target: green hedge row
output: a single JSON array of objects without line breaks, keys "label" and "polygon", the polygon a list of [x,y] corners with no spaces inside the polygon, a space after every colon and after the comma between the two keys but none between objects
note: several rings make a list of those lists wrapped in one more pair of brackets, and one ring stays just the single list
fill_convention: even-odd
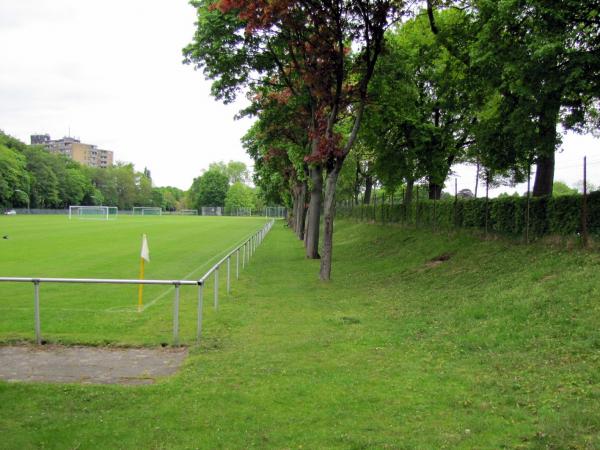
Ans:
[{"label": "green hedge row", "polygon": [[[377,222],[399,222],[421,226],[444,228],[455,227],[485,229],[487,224],[488,231],[512,235],[524,235],[527,227],[526,217],[527,205],[527,197],[504,197],[487,200],[483,198],[434,201],[413,201],[408,209],[404,204],[385,204],[352,206],[337,206],[337,216]],[[529,234],[532,238],[547,235],[578,235],[581,231],[582,195],[571,195],[558,197],[530,198],[529,227]],[[587,225],[590,234],[600,235],[600,190],[587,195],[588,213]]]}]

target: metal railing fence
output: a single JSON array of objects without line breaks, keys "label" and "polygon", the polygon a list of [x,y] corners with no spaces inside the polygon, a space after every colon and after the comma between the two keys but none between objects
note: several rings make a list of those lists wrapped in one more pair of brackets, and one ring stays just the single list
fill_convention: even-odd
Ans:
[{"label": "metal railing fence", "polygon": [[106,284],[171,285],[176,289],[173,304],[173,346],[179,345],[179,302],[180,294],[179,290],[181,286],[198,286],[197,322],[196,338],[199,342],[202,332],[203,306],[203,292],[206,281],[212,274],[214,278],[214,308],[218,311],[219,287],[219,269],[225,264],[227,269],[226,290],[229,295],[231,284],[231,259],[234,254],[236,258],[236,279],[239,279],[240,269],[240,255],[242,259],[242,269],[248,264],[257,247],[264,239],[272,227],[275,221],[271,220],[260,229],[231,251],[212,267],[199,280],[152,280],[118,279],[72,278],[13,277],[0,277],[0,282],[32,283],[34,287],[34,323],[36,344],[40,345],[42,341],[40,314],[40,287],[42,283]]}]

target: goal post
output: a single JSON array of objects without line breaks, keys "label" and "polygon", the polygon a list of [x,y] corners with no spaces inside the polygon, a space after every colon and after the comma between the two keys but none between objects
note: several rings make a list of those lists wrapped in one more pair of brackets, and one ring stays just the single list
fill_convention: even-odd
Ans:
[{"label": "goal post", "polygon": [[75,218],[84,219],[106,220],[113,219],[117,218],[118,214],[118,208],[113,206],[95,206],[73,205],[69,205],[69,219]]},{"label": "goal post", "polygon": [[196,209],[183,209],[175,212],[175,214],[180,215],[198,215],[198,210]]},{"label": "goal post", "polygon": [[201,209],[202,216],[221,216],[222,214],[222,209],[221,207],[207,206],[202,206]]},{"label": "goal post", "polygon": [[132,212],[133,215],[150,216],[161,216],[162,214],[162,208],[158,207],[133,207]]}]

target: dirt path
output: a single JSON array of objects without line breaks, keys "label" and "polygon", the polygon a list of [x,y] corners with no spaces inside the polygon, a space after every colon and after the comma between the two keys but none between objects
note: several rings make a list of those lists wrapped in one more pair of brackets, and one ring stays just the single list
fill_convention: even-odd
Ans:
[{"label": "dirt path", "polygon": [[158,378],[174,374],[180,367],[188,353],[187,348],[167,348],[163,349],[137,348],[111,348],[75,346],[69,347],[52,345],[39,347],[23,345],[21,346],[0,346],[0,379],[9,381],[98,384],[125,384],[130,385],[153,384]]}]

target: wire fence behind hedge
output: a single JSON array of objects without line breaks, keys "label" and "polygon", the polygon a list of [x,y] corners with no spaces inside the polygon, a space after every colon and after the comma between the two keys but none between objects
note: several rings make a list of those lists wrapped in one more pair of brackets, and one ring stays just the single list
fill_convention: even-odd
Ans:
[{"label": "wire fence behind hedge", "polygon": [[587,234],[600,236],[600,190],[585,195],[579,194],[551,197],[529,198],[525,197],[471,198],[461,198],[457,197],[435,201],[423,198],[423,194],[415,196],[410,204],[388,197],[387,199],[377,198],[369,205],[337,204],[337,216],[378,223],[399,223],[420,228],[429,228],[433,230],[458,228],[477,229],[486,233],[490,232],[515,236],[522,236],[525,241],[549,235],[572,236],[580,238],[585,242]]}]

